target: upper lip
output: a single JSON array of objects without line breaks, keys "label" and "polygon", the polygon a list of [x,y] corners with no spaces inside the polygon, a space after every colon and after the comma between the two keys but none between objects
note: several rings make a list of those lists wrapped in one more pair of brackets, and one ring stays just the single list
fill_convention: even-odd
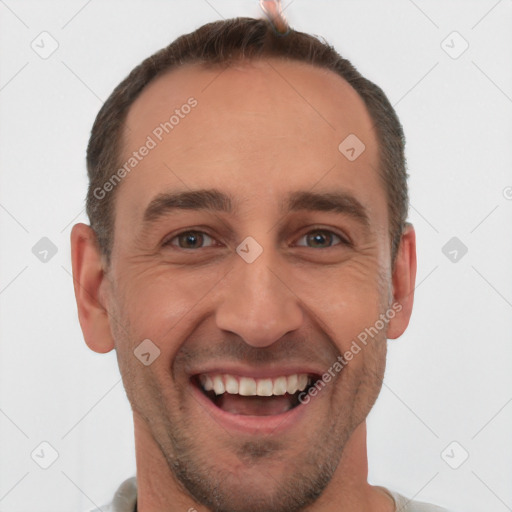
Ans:
[{"label": "upper lip", "polygon": [[247,377],[256,379],[273,378],[298,374],[307,374],[311,376],[318,376],[322,375],[323,371],[310,365],[278,366],[256,368],[247,366],[233,365],[218,365],[196,369],[188,373],[193,377],[203,374],[225,374],[242,377]]}]

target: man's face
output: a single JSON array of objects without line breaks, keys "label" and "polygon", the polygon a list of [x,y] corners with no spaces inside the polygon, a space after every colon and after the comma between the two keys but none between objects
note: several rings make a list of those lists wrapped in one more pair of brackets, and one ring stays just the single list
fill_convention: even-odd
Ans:
[{"label": "man's face", "polygon": [[[136,415],[160,450],[176,478],[196,500],[215,510],[293,511],[315,500],[331,479],[351,432],[365,419],[379,392],[385,366],[386,328],[380,330],[322,389],[302,405],[293,389],[296,374],[302,388],[329,370],[366,328],[370,328],[391,305],[393,293],[386,194],[378,176],[377,142],[370,117],[357,93],[336,74],[303,64],[272,60],[221,70],[188,65],[161,77],[147,87],[128,112],[123,162],[151,136],[157,143],[117,187],[113,258],[104,288],[111,329],[127,394]],[[228,198],[213,205],[220,208],[195,208],[184,197],[178,208],[170,195],[211,190]],[[153,131],[191,96],[198,102],[160,142]],[[364,143],[365,151],[352,162],[337,147],[351,133]],[[147,367],[134,354],[134,349],[146,338],[159,348],[160,355]],[[202,388],[214,385],[220,394]],[[256,392],[267,396],[242,396]]]}]

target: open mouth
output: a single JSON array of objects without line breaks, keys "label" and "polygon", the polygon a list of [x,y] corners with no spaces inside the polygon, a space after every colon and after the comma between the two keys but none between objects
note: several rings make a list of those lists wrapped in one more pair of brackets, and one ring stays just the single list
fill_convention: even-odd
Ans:
[{"label": "open mouth", "polygon": [[300,405],[300,395],[304,396],[317,380],[318,376],[307,374],[296,374],[271,378],[255,378],[238,376],[227,374],[200,374],[192,378],[194,385],[216,406],[226,412],[237,415],[258,416],[268,416],[282,414]]}]

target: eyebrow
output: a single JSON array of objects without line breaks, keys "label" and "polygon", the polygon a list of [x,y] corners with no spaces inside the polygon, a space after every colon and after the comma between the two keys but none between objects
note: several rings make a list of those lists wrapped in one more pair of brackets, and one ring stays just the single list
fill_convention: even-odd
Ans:
[{"label": "eyebrow", "polygon": [[150,223],[175,210],[203,210],[230,213],[233,211],[233,204],[231,198],[225,194],[214,189],[201,189],[201,190],[165,193],[157,195],[149,204],[144,213],[144,223]]},{"label": "eyebrow", "polygon": [[347,215],[353,218],[362,224],[366,226],[370,225],[369,217],[365,207],[351,194],[344,191],[340,191],[320,193],[306,192],[301,191],[292,193],[289,197],[287,207],[288,211],[315,211],[339,213]]},{"label": "eyebrow", "polygon": [[[145,224],[154,222],[164,216],[178,210],[201,210],[215,212],[232,213],[236,211],[234,200],[229,196],[215,189],[199,189],[199,190],[163,193],[156,196],[149,204],[144,213],[143,219]],[[280,206],[282,212],[313,211],[330,212],[348,215],[368,227],[370,223],[366,208],[351,193],[342,191],[324,192],[297,191],[290,194],[286,201],[282,202]]]}]

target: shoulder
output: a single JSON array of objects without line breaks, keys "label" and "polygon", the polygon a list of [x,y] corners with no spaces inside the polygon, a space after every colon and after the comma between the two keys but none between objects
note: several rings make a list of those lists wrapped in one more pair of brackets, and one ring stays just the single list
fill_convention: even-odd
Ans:
[{"label": "shoulder", "polygon": [[122,482],[122,483],[117,490],[111,502],[98,508],[94,508],[88,512],[134,512],[137,498],[137,486],[136,477],[132,477]]},{"label": "shoulder", "polygon": [[392,496],[395,501],[396,507],[396,512],[451,512],[446,509],[435,505],[423,502],[415,501],[411,500],[400,494],[396,492],[386,489],[388,493]]}]

